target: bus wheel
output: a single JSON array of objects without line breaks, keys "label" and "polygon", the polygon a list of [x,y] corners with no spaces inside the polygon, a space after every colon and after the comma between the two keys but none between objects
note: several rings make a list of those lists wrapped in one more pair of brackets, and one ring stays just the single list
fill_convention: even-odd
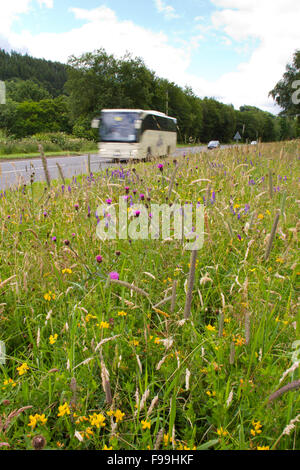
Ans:
[{"label": "bus wheel", "polygon": [[146,161],[150,161],[152,156],[151,148],[149,146],[147,150]]}]

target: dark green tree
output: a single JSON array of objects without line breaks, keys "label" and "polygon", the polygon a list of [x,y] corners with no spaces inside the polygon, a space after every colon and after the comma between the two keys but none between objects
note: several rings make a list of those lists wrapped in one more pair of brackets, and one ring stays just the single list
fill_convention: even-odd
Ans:
[{"label": "dark green tree", "polygon": [[292,63],[286,65],[286,71],[281,79],[269,93],[277,103],[283,110],[282,114],[291,116],[300,115],[300,49],[294,54]]},{"label": "dark green tree", "polygon": [[50,93],[40,84],[31,80],[14,79],[12,80],[6,81],[6,96],[12,100],[16,102],[31,101],[39,101],[45,99],[50,99],[51,97]]}]

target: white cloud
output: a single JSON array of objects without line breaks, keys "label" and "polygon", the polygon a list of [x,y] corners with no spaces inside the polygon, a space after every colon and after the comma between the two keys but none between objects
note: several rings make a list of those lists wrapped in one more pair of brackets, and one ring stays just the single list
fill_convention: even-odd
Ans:
[{"label": "white cloud", "polygon": [[[7,36],[10,34],[10,30],[13,23],[15,21],[23,14],[29,13],[36,3],[36,0],[9,0],[7,1],[1,1],[0,12],[0,28],[1,34]],[[47,6],[45,7],[52,8],[53,6],[53,0],[37,0],[40,7]]]},{"label": "white cloud", "polygon": [[300,0],[275,0],[271,2],[267,0],[211,0],[217,6],[223,8],[212,15],[212,22],[215,28],[226,33],[227,37],[235,41],[258,40],[258,45],[247,62],[240,64],[237,71],[223,75],[215,83],[219,94],[227,101],[231,101],[236,105],[247,104],[258,105],[267,108],[273,108],[273,100],[268,97],[268,93],[282,76],[286,65],[292,58],[293,53],[300,45],[300,30],[299,26],[300,10]]},{"label": "white cloud", "polygon": [[161,32],[154,32],[139,26],[130,21],[123,21],[118,19],[114,11],[104,5],[91,10],[76,8],[69,9],[77,19],[86,21],[83,25],[63,33],[42,33],[34,35],[28,31],[22,31],[18,33],[10,33],[9,38],[10,42],[20,48],[26,45],[33,56],[66,62],[69,56],[73,55],[77,56],[103,47],[109,54],[113,54],[119,57],[130,51],[135,56],[142,57],[149,68],[155,71],[158,75],[176,82],[185,82],[185,71],[189,66],[192,47],[174,47],[169,44],[167,35]]},{"label": "white cloud", "polygon": [[169,5],[165,5],[163,1],[161,0],[155,0],[155,4],[157,9],[159,13],[163,13],[167,19],[172,19],[181,17],[175,11],[174,7],[173,7]]},{"label": "white cloud", "polygon": [[[245,103],[267,109],[274,110],[273,100],[267,95],[281,77],[296,48],[300,48],[300,30],[299,26],[300,8],[300,0],[222,0],[210,0],[216,7],[211,18],[211,24],[203,23],[200,17],[194,27],[199,34],[192,36],[192,30],[185,37],[185,41],[175,47],[170,44],[167,34],[152,31],[129,21],[120,20],[113,10],[103,5],[93,9],[75,8],[69,10],[75,17],[85,23],[63,33],[46,33],[34,34],[28,31],[11,32],[11,25],[19,15],[30,12],[30,8],[46,7],[51,8],[53,4],[52,0],[11,0],[3,4],[0,20],[0,30],[3,37],[15,49],[27,49],[33,56],[65,62],[70,55],[78,56],[85,52],[103,48],[109,53],[120,57],[128,51],[135,55],[143,58],[147,66],[156,72],[158,76],[164,77],[182,86],[190,85],[199,96],[214,96],[225,102],[234,104],[237,108]],[[239,64],[236,70],[223,74],[221,67],[219,78],[213,81],[209,81],[188,72],[195,49],[208,34],[213,34],[229,47],[242,50],[251,46],[252,53],[248,61]],[[155,0],[158,10],[165,15],[177,15],[174,8],[161,0]]]},{"label": "white cloud", "polygon": [[17,19],[20,14],[28,13],[30,6],[31,0],[11,0],[7,2],[1,2],[0,15],[0,28],[1,34],[5,35],[9,34],[12,23]]}]

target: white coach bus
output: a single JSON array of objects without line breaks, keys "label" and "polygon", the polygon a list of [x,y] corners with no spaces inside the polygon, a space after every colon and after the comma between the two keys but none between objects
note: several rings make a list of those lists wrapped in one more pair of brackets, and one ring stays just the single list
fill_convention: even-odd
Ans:
[{"label": "white coach bus", "polygon": [[99,128],[99,153],[102,158],[107,158],[112,159],[116,162],[122,160],[149,160],[153,157],[169,155],[176,150],[177,136],[177,120],[162,113],[148,110],[130,109],[102,109],[100,118],[92,120],[92,128]]}]

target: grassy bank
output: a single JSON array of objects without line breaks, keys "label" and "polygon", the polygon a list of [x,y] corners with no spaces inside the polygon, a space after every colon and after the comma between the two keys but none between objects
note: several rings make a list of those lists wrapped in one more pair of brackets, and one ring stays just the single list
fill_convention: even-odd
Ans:
[{"label": "grassy bank", "polygon": [[[222,150],[209,154],[188,155],[178,160],[179,168],[176,173],[173,158],[154,162],[110,169],[103,173],[75,179],[64,184],[52,182],[49,190],[41,182],[1,194],[0,208],[2,237],[0,243],[1,269],[0,338],[6,345],[6,363],[0,366],[0,440],[3,449],[32,449],[38,434],[47,449],[213,449],[217,450],[300,449],[300,439],[297,431],[300,409],[300,397],[297,391],[300,329],[299,306],[299,186],[300,176],[299,143],[292,142]],[[96,215],[97,206],[107,201],[110,214],[118,207],[120,196],[144,205],[168,202],[205,204],[205,241],[195,263],[195,280],[190,292],[189,287],[193,265],[190,252],[171,234],[167,240],[113,240],[102,242],[96,236],[97,223],[102,214]],[[191,292],[191,305],[186,316],[186,300]],[[108,281],[109,273],[120,281]],[[297,384],[284,390],[279,389],[291,383]],[[174,188],[168,197],[171,180]],[[138,216],[129,218],[138,223]]]},{"label": "grassy bank", "polygon": [[[97,148],[95,149],[91,149],[83,150],[80,152],[59,151],[55,152],[45,152],[45,156],[47,157],[64,156],[72,156],[81,155],[85,153],[92,153],[97,152]],[[41,156],[39,152],[32,152],[34,153],[23,154],[1,155],[0,156],[0,161],[3,160],[10,160],[21,159],[19,160],[25,159],[40,158]]]},{"label": "grassy bank", "polygon": [[45,133],[43,134],[37,134],[29,138],[18,140],[0,135],[0,159],[33,158],[40,155],[39,150],[39,145],[42,145],[46,155],[73,155],[97,151],[97,143],[83,138],[78,138],[61,133]]}]

